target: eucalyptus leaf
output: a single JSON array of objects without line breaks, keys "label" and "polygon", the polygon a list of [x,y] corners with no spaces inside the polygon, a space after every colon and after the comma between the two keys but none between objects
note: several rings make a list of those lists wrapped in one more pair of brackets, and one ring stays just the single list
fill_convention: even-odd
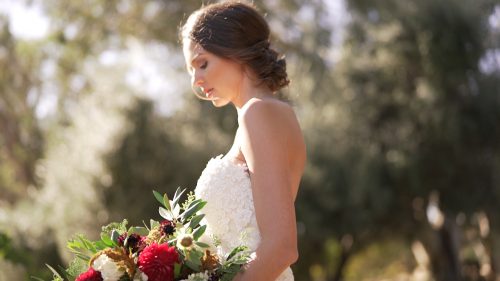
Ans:
[{"label": "eucalyptus leaf", "polygon": [[184,190],[180,191],[180,187],[178,187],[174,195],[174,197],[172,201],[172,206],[175,207],[177,205],[179,200],[182,195],[186,190],[187,189],[182,189]]},{"label": "eucalyptus leaf", "polygon": [[160,216],[161,216],[166,219],[172,221],[173,219],[172,213],[166,209],[162,207],[159,207],[159,212]]},{"label": "eucalyptus leaf", "polygon": [[211,245],[201,242],[197,241],[193,242],[198,246],[202,248],[209,248],[210,246]]},{"label": "eucalyptus leaf", "polygon": [[166,209],[171,211],[172,209],[172,207],[171,207],[169,199],[166,193],[165,193],[163,197],[164,207],[165,205]]},{"label": "eucalyptus leaf", "polygon": [[195,204],[189,207],[186,211],[182,213],[181,218],[183,221],[190,217],[203,208],[206,204],[206,202],[204,201],[200,201]]},{"label": "eucalyptus leaf", "polygon": [[240,252],[247,251],[250,249],[246,246],[241,245],[241,246],[236,247],[231,251],[226,260],[229,260],[238,253]]},{"label": "eucalyptus leaf", "polygon": [[196,204],[197,204],[197,203],[202,201],[202,199],[196,199],[192,201],[191,201],[188,207],[188,209]]},{"label": "eucalyptus leaf", "polygon": [[158,192],[154,190],[153,191],[154,196],[159,203],[166,207],[163,200],[163,196]]},{"label": "eucalyptus leaf", "polygon": [[192,218],[189,224],[189,227],[193,229],[195,229],[195,228],[201,221],[204,217],[205,215],[203,214],[199,214],[201,215],[198,215]]},{"label": "eucalyptus leaf", "polygon": [[203,225],[201,226],[194,231],[193,236],[194,240],[197,241],[204,233],[207,227],[206,225]]}]

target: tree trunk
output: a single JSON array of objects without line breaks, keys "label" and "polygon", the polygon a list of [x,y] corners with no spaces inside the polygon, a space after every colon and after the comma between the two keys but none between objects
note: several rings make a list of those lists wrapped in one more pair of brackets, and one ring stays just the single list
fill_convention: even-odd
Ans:
[{"label": "tree trunk", "polygon": [[453,220],[446,215],[443,225],[440,228],[432,230],[430,237],[422,240],[429,255],[432,273],[436,281],[462,281],[461,266],[459,258],[459,238],[458,229]]},{"label": "tree trunk", "polygon": [[352,236],[348,234],[343,236],[340,242],[341,246],[341,252],[340,259],[338,263],[336,268],[335,273],[331,279],[328,280],[332,281],[343,281],[344,279],[344,270],[348,260],[350,258],[353,241],[353,240]]},{"label": "tree trunk", "polygon": [[499,221],[496,214],[498,212],[495,207],[493,210],[487,210],[486,214],[489,224],[489,232],[486,237],[483,238],[483,242],[485,246],[488,256],[489,254],[491,270],[490,274],[486,277],[488,281],[500,281],[500,256],[499,258],[500,250],[500,226]]}]

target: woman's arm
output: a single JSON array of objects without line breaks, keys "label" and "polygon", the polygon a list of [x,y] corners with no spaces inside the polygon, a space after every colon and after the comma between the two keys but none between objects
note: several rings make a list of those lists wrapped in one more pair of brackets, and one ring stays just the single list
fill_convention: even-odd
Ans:
[{"label": "woman's arm", "polygon": [[246,270],[238,275],[234,280],[241,281],[273,281],[289,266],[297,260],[298,256],[295,214],[288,159],[287,137],[289,136],[287,123],[291,120],[279,112],[284,110],[276,103],[264,101],[249,101],[253,102],[240,117],[240,125],[242,136],[242,143],[241,148],[249,169],[252,183],[252,189],[257,221],[261,236],[261,242],[256,252],[256,258],[246,266]]}]

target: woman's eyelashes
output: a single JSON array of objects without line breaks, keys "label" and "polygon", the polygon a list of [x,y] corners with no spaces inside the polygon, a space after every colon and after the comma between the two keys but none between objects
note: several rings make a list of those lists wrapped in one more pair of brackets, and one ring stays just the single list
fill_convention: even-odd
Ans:
[{"label": "woman's eyelashes", "polygon": [[206,61],[204,62],[200,65],[201,70],[202,69],[206,69],[208,65],[208,62]]}]

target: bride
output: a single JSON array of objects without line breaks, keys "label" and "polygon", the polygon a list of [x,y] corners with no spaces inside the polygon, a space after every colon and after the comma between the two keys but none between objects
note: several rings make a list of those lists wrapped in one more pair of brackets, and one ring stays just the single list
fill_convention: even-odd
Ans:
[{"label": "bride", "polygon": [[181,30],[183,49],[187,67],[195,93],[201,98],[212,102],[215,107],[221,107],[231,103],[237,110],[239,126],[234,139],[234,143],[226,155],[211,159],[199,179],[194,193],[208,202],[204,209],[208,235],[219,242],[218,254],[222,257],[233,247],[244,244],[255,253],[251,262],[235,277],[235,281],[295,280],[289,266],[298,260],[296,222],[294,205],[306,159],[305,145],[297,119],[290,105],[278,99],[274,94],[288,84],[285,61],[270,47],[269,40],[270,31],[267,23],[252,5],[232,1],[205,6],[191,14]]}]

